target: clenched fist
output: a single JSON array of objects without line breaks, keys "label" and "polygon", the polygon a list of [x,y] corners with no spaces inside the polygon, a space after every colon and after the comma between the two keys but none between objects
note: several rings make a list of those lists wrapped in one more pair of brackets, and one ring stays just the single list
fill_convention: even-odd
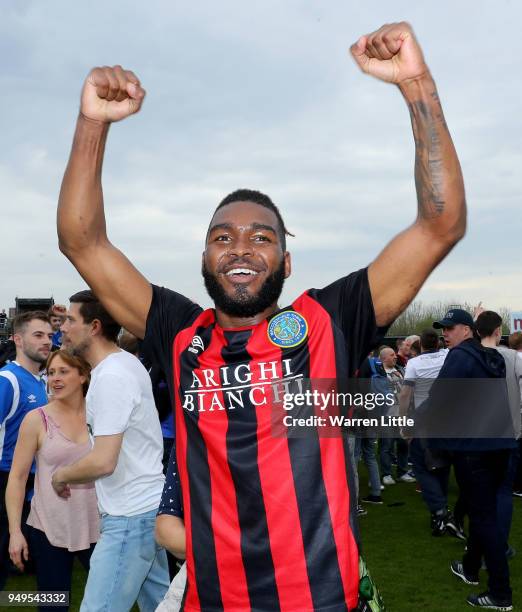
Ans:
[{"label": "clenched fist", "polygon": [[403,22],[394,24],[386,24],[373,33],[362,36],[350,49],[352,55],[362,71],[384,81],[399,84],[407,80],[420,77],[428,73],[428,68],[425,63],[422,51],[415,37],[411,27],[408,23]]},{"label": "clenched fist", "polygon": [[121,66],[117,65],[113,67],[98,67],[91,70],[84,84],[81,96],[80,112],[86,117],[92,120],[107,123],[119,121],[139,111],[143,102],[146,92],[141,86],[140,81],[132,71],[124,70]]}]

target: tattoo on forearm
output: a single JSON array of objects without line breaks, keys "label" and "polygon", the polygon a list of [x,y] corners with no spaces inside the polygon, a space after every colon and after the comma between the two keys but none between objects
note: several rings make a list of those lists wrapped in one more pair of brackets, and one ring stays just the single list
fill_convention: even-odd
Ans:
[{"label": "tattoo on forearm", "polygon": [[433,91],[430,95],[433,100],[434,104],[430,104],[424,101],[416,101],[409,104],[410,113],[416,147],[415,174],[415,180],[418,200],[419,214],[424,219],[436,218],[444,212],[445,205],[444,192],[444,173],[443,148],[440,137],[448,133],[447,126],[441,109],[437,92]]}]

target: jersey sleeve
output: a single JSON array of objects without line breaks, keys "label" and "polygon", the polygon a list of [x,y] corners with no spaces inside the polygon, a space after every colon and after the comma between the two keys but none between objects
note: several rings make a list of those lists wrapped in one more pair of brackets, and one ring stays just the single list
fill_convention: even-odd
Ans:
[{"label": "jersey sleeve", "polygon": [[3,423],[9,414],[12,408],[14,397],[14,391],[13,386],[11,382],[6,376],[0,375],[0,425]]},{"label": "jersey sleeve", "polygon": [[156,285],[152,285],[153,295],[151,306],[147,318],[145,337],[141,345],[140,349],[149,363],[157,362],[166,375],[172,370],[172,344],[175,337],[180,331],[190,325],[202,311],[201,307],[179,293]]},{"label": "jersey sleeve", "polygon": [[183,511],[181,493],[181,489],[177,467],[176,458],[176,450],[174,444],[171,451],[162,495],[157,515],[166,514],[183,518]]},{"label": "jersey sleeve", "polygon": [[353,362],[356,368],[364,361],[371,349],[378,345],[389,327],[377,327],[375,319],[374,308],[369,286],[367,268],[364,268],[338,280],[322,289],[309,292],[328,311],[334,322],[341,330],[346,341],[349,354],[353,356]]}]

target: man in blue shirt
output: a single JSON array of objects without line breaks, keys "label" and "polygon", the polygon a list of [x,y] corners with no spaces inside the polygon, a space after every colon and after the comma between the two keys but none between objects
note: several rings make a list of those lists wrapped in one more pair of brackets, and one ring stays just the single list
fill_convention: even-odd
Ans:
[{"label": "man in blue shirt", "polygon": [[62,343],[62,334],[61,327],[65,320],[67,310],[65,306],[60,304],[54,304],[49,310],[48,312],[50,324],[51,324],[53,333],[52,340],[52,350],[60,350]]},{"label": "man in blue shirt", "polygon": [[9,566],[8,545],[9,538],[7,514],[5,504],[5,491],[20,426],[23,419],[28,412],[47,403],[45,384],[41,377],[40,372],[50,353],[52,340],[52,329],[47,314],[43,312],[31,311],[18,315],[13,321],[13,337],[16,347],[16,360],[9,363],[0,369],[0,590],[3,590]]}]

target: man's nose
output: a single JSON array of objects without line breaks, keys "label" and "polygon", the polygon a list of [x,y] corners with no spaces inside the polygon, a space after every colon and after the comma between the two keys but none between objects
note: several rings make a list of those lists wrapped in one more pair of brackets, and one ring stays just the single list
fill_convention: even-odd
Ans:
[{"label": "man's nose", "polygon": [[253,245],[251,241],[246,236],[244,237],[240,236],[233,241],[230,246],[229,254],[234,255],[240,256],[251,255],[253,254]]}]

